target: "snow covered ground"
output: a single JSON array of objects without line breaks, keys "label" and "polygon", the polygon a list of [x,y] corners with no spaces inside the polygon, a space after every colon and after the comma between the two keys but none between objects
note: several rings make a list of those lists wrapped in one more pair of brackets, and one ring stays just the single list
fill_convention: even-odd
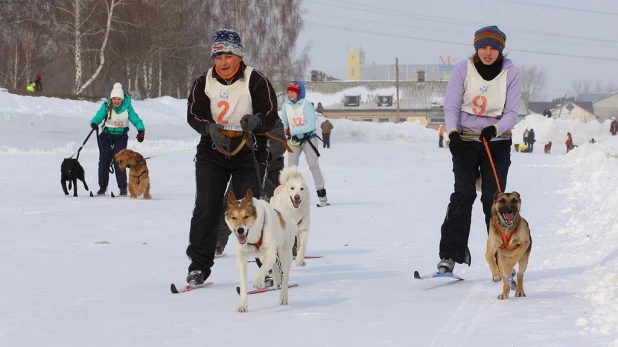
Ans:
[{"label": "snow covered ground", "polygon": [[[185,254],[194,195],[194,147],[199,139],[185,121],[186,100],[162,98],[134,103],[146,126],[146,140],[141,145],[134,140],[136,129],[131,129],[129,147],[147,156],[162,155],[149,160],[153,201],[88,197],[80,182],[78,198],[64,197],[59,182],[61,160],[75,152],[89,132],[89,121],[100,104],[45,98],[24,97],[1,93],[0,106],[0,346],[90,346],[97,347],[124,346],[243,345],[336,346],[618,346],[618,196],[618,138],[609,136],[609,124],[584,124],[532,116],[516,126],[514,137],[518,140],[526,127],[534,128],[538,142],[534,153],[513,153],[507,190],[517,190],[523,197],[523,216],[530,222],[534,243],[526,278],[526,298],[496,299],[501,286],[492,282],[483,256],[486,238],[480,203],[475,204],[471,237],[472,267],[456,265],[456,272],[467,279],[459,282],[447,279],[417,281],[412,276],[414,269],[426,274],[435,270],[440,229],[453,183],[449,150],[437,148],[437,133],[414,124],[380,124],[333,120],[332,149],[322,151],[321,162],[331,207],[313,210],[308,254],[325,256],[308,262],[307,268],[292,268],[291,280],[302,285],[290,290],[290,305],[277,306],[278,292],[249,296],[249,314],[234,312],[240,297],[234,292],[238,280],[231,242],[226,251],[231,255],[217,260],[211,278],[215,285],[182,295],[170,295],[169,284],[184,282],[188,261]],[[91,188],[97,187],[97,141],[90,139],[79,156]],[[567,131],[572,132],[578,148],[565,156],[564,139]],[[552,154],[543,154],[542,145],[553,140]],[[306,163],[300,168],[312,181]],[[250,281],[257,272],[250,266]],[[589,145],[590,137],[600,142]]]}]

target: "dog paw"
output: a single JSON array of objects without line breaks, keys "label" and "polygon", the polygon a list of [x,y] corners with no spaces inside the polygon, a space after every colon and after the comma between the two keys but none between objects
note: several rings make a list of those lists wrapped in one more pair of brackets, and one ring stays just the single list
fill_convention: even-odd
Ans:
[{"label": "dog paw", "polygon": [[265,284],[263,276],[262,278],[254,280],[253,288],[257,289],[261,289],[265,287]]},{"label": "dog paw", "polygon": [[288,305],[288,299],[286,298],[280,298],[279,303],[281,305]]},{"label": "dog paw", "polygon": [[242,305],[237,307],[236,311],[242,313],[248,312],[248,307],[246,305]]},{"label": "dog paw", "polygon": [[306,261],[305,263],[304,259],[297,259],[296,262],[296,266],[298,267],[302,267],[306,266]]},{"label": "dog paw", "polygon": [[515,293],[515,297],[526,297],[526,294],[522,291],[516,291]]},{"label": "dog paw", "polygon": [[503,293],[499,295],[498,296],[497,298],[501,300],[508,299],[508,292],[505,294]]},{"label": "dog paw", "polygon": [[502,277],[501,279],[501,275],[497,274],[498,275],[492,275],[492,280],[493,282],[497,282],[501,281]]}]

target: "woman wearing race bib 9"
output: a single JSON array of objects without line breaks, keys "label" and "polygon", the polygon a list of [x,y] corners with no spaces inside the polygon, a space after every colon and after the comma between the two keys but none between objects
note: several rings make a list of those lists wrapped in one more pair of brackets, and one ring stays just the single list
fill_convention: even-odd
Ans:
[{"label": "woman wearing race bib 9", "polygon": [[481,196],[487,231],[489,227],[493,197],[498,189],[491,165],[483,142],[487,140],[501,188],[505,190],[510,162],[511,130],[517,120],[520,102],[521,75],[518,69],[503,54],[507,37],[496,25],[482,28],[475,32],[474,42],[475,53],[471,58],[456,64],[447,88],[444,107],[446,129],[448,133],[449,146],[452,156],[454,179],[454,192],[451,194],[446,216],[441,228],[438,270],[442,272],[452,272],[456,262],[470,265],[471,259],[467,243],[471,225],[472,207],[477,196],[475,183],[479,175],[482,179]]},{"label": "woman wearing race bib 9", "polygon": [[[109,170],[113,155],[127,148],[129,125],[130,122],[139,131],[136,138],[138,142],[144,141],[145,131],[144,124],[132,106],[130,97],[124,94],[121,83],[115,83],[111,92],[110,97],[101,107],[97,113],[90,122],[93,129],[98,130],[99,124],[103,122],[103,127],[98,139],[99,153],[98,178],[99,188],[96,195],[102,195],[106,194],[109,178]],[[127,173],[120,170],[118,164],[114,161],[114,167],[117,183],[120,191],[118,195],[127,196]]]}]

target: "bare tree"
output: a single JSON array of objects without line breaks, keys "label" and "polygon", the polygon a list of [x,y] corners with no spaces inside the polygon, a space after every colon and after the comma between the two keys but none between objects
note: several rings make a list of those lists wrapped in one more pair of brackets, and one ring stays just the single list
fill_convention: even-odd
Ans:
[{"label": "bare tree", "polygon": [[531,101],[538,101],[543,99],[544,95],[543,93],[546,87],[547,83],[547,78],[545,69],[537,66],[520,66],[521,76],[521,87],[522,95],[526,104]]},{"label": "bare tree", "polygon": [[[126,4],[126,0],[64,0],[54,7],[53,24],[58,31],[61,44],[68,49],[72,56],[75,71],[74,78],[74,93],[78,95],[82,94],[98,76],[105,64],[105,52],[108,45],[109,36],[115,21],[117,7]],[[93,67],[90,77],[84,82],[86,54],[98,52],[98,60]]]},{"label": "bare tree", "polygon": [[575,80],[571,82],[571,86],[573,90],[574,95],[586,94],[591,92],[591,82],[588,80]]}]

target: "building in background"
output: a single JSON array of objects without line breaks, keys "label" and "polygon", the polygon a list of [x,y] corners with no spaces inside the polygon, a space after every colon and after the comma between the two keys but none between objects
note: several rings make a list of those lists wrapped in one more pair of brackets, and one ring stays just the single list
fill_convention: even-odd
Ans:
[{"label": "building in background", "polygon": [[[365,54],[362,49],[348,51],[347,56],[347,81],[395,81],[397,77],[396,74],[396,64],[367,64]],[[421,82],[428,81],[447,81],[449,80],[454,67],[458,60],[449,56],[444,57],[440,56],[435,64],[411,64],[399,63],[399,81],[417,81]]]}]

